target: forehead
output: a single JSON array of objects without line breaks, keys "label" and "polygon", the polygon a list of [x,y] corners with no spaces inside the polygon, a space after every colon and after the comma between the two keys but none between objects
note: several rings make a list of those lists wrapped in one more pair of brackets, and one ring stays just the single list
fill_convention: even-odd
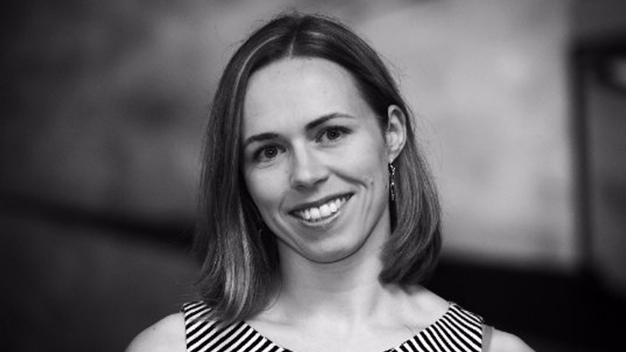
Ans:
[{"label": "forehead", "polygon": [[288,58],[271,64],[254,73],[249,81],[244,102],[244,132],[265,127],[270,123],[313,119],[327,114],[336,112],[353,114],[357,116],[362,115],[369,107],[363,99],[356,86],[354,79],[348,71],[336,63],[324,59],[314,58]]},{"label": "forehead", "polygon": [[317,58],[295,57],[297,58],[287,58],[274,62],[252,74],[248,83],[246,98],[253,97],[259,93],[272,93],[290,91],[296,89],[302,90],[307,89],[317,90],[321,89],[325,92],[335,93],[351,91],[356,89],[352,76],[345,68],[331,61],[325,59]]}]

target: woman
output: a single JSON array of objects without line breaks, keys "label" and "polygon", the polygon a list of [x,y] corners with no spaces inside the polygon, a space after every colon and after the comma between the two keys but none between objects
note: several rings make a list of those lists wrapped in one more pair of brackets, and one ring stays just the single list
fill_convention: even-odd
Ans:
[{"label": "woman", "polygon": [[198,285],[203,301],[186,304],[181,313],[171,315],[140,334],[129,347],[129,351],[366,351],[408,350],[425,351],[530,351],[517,337],[485,326],[481,318],[419,286],[436,264],[440,246],[440,211],[435,188],[416,143],[408,109],[381,59],[366,43],[343,25],[323,17],[292,14],[278,17],[252,34],[239,48],[225,69],[215,96],[208,127],[202,182],[202,215],[195,245],[203,264]]}]

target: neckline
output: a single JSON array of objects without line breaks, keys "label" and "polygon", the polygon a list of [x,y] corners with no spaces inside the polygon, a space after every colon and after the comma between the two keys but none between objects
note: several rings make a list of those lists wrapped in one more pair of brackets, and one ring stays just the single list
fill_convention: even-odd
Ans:
[{"label": "neckline", "polygon": [[[416,340],[421,336],[429,332],[442,324],[444,319],[451,315],[454,309],[458,309],[458,305],[450,300],[448,303],[448,307],[442,315],[429,325],[415,333],[409,338],[394,347],[381,351],[382,352],[404,351],[403,347],[411,347],[407,345]],[[283,352],[302,352],[283,347],[261,333],[250,325],[249,325],[247,321],[241,321],[245,328],[251,331],[255,338],[260,338],[267,343],[269,350],[275,350]]]}]

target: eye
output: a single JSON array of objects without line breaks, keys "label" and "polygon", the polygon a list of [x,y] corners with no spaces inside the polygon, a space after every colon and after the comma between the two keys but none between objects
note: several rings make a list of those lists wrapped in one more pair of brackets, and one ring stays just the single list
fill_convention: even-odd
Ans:
[{"label": "eye", "polygon": [[323,142],[331,142],[329,143],[335,142],[339,140],[343,137],[351,132],[348,128],[341,126],[331,126],[321,131],[318,141]]},{"label": "eye", "polygon": [[267,162],[272,160],[279,156],[279,155],[282,150],[282,148],[276,145],[268,145],[261,147],[255,152],[253,157],[256,162]]}]

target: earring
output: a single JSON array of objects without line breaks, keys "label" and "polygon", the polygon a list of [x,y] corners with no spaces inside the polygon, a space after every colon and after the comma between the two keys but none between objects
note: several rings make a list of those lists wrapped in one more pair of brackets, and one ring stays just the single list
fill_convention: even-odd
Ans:
[{"label": "earring", "polygon": [[389,181],[390,187],[389,185],[390,191],[390,198],[392,202],[395,201],[396,196],[395,193],[395,172],[396,168],[393,164],[389,163],[388,165],[389,175]]}]

